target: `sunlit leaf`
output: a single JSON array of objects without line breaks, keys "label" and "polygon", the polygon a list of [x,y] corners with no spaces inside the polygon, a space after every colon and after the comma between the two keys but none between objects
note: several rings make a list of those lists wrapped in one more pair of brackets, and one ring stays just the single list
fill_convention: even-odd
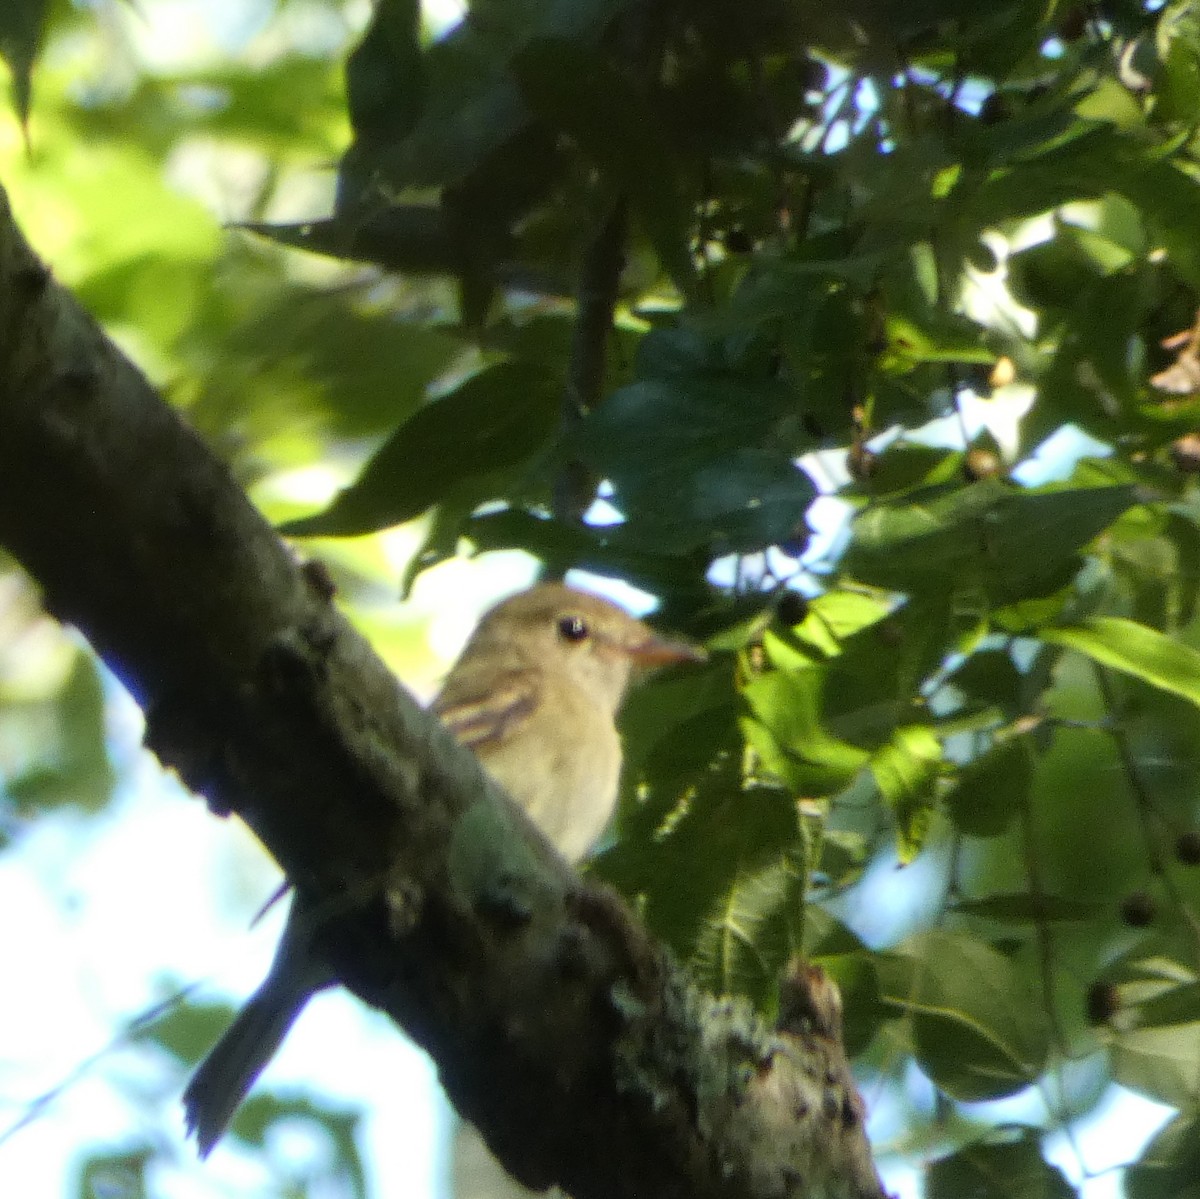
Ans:
[{"label": "sunlit leaf", "polygon": [[847,783],[871,756],[867,750],[840,740],[826,732],[821,720],[820,699],[824,674],[816,667],[805,670],[775,670],[754,677],[743,686],[742,693],[758,723],[770,733],[783,756],[784,778],[803,793],[828,793]]},{"label": "sunlit leaf", "polygon": [[1175,639],[1139,623],[1120,617],[1096,616],[1074,624],[1045,628],[1038,633],[1042,640],[1083,653],[1101,665],[1114,668],[1200,705],[1200,653]]},{"label": "sunlit leaf", "polygon": [[901,861],[910,861],[924,844],[933,805],[933,784],[942,763],[942,749],[938,740],[926,726],[915,725],[896,729],[889,741],[871,756],[868,766],[879,792],[897,819],[900,837],[899,849]]}]

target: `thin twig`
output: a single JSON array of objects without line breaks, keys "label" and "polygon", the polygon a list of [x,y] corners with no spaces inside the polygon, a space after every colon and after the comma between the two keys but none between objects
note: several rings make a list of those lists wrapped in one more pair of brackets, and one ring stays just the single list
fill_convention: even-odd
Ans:
[{"label": "thin twig", "polygon": [[20,1131],[35,1120],[64,1093],[89,1074],[98,1063],[114,1052],[137,1040],[158,1020],[181,1004],[200,983],[191,983],[136,1015],[101,1048],[78,1064],[58,1083],[29,1102],[22,1116],[0,1135],[0,1147],[6,1143]]},{"label": "thin twig", "polygon": [[1154,823],[1161,816],[1140,774],[1130,744],[1128,734],[1117,716],[1117,701],[1107,672],[1100,665],[1094,665],[1099,689],[1112,722],[1108,730],[1114,744],[1135,803],[1135,809],[1144,839],[1149,867],[1152,873],[1159,878],[1170,901],[1196,944],[1196,960],[1200,962],[1200,922],[1186,902],[1168,871],[1160,848]]},{"label": "thin twig", "polygon": [[[1066,1035],[1059,1017],[1053,987],[1055,959],[1051,930],[1045,909],[1046,892],[1038,852],[1036,824],[1031,790],[1027,789],[1024,795],[1021,810],[1021,839],[1025,870],[1029,892],[1035,903],[1034,927],[1039,959],[1039,971],[1043,1005],[1055,1046],[1062,1061],[1070,1060]],[[1087,1166],[1075,1135],[1060,1063],[1051,1073],[1052,1094],[1046,1097],[1047,1107],[1059,1123],[1082,1174],[1086,1176]]]},{"label": "thin twig", "polygon": [[[627,229],[627,203],[621,197],[613,204],[584,254],[577,293],[577,308],[571,343],[569,368],[563,397],[562,430],[564,441],[569,439],[585,415],[597,406],[602,396],[609,344],[624,258]],[[571,459],[562,466],[554,485],[554,515],[561,520],[578,522],[590,505],[595,493],[596,480],[582,463]]]}]

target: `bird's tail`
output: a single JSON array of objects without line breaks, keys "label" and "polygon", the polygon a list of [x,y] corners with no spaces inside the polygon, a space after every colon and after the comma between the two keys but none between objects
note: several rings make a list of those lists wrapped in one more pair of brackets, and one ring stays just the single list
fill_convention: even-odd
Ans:
[{"label": "bird's tail", "polygon": [[222,1134],[258,1076],[278,1049],[312,992],[309,988],[281,985],[281,977],[273,973],[241,1010],[193,1075],[183,1095],[187,1132],[196,1138],[201,1157],[206,1157]]}]

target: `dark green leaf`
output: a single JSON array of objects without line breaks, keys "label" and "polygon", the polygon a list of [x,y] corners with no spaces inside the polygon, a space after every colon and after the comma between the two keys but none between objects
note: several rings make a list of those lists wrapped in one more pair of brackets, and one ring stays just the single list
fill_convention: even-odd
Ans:
[{"label": "dark green leaf", "polygon": [[1046,594],[1070,581],[1076,553],[1139,499],[1134,487],[1124,486],[1034,492],[1017,490],[998,480],[986,480],[967,487],[942,490],[920,503],[881,504],[869,509],[854,522],[852,543],[842,561],[843,569],[863,581],[901,591],[943,590],[950,579],[959,590],[978,589],[999,605]]},{"label": "dark green leaf", "polygon": [[328,509],[321,514],[285,524],[282,531],[289,535],[353,535],[388,527],[417,516],[436,503],[467,494],[472,504],[488,497],[488,478],[519,468],[545,446],[558,421],[560,386],[536,369],[515,363],[504,363],[477,374],[445,398],[424,407],[398,430],[366,465],[356,482],[338,495]]},{"label": "dark green leaf", "polygon": [[740,862],[726,889],[707,915],[690,962],[692,974],[703,988],[719,995],[747,995],[762,1006],[773,993],[783,968],[798,949],[803,919],[803,905],[806,880],[800,855],[786,852],[777,856]]},{"label": "dark green leaf", "polygon": [[1026,1199],[1074,1199],[1077,1193],[1058,1168],[1050,1165],[1042,1158],[1035,1129],[1017,1139],[1003,1143],[977,1143],[931,1163],[926,1171],[925,1188],[926,1199],[1011,1199],[1016,1196]]},{"label": "dark green leaf", "polygon": [[918,936],[905,944],[903,957],[891,955],[881,960],[881,990],[887,1002],[911,1014],[917,1062],[933,1081],[950,1096],[964,1102],[993,1099],[1012,1094],[1034,1081],[1044,1066],[1049,1044],[1047,1024],[1027,980],[1008,959],[973,937],[936,930]]},{"label": "dark green leaf", "polygon": [[550,127],[570,135],[610,182],[615,192],[628,196],[666,270],[685,295],[695,292],[695,271],[690,254],[691,214],[673,158],[672,147],[655,114],[652,101],[602,55],[575,42],[548,39],[531,43],[517,57],[513,65],[525,100],[536,115]]},{"label": "dark green leaf", "polygon": [[[803,919],[804,854],[795,802],[787,792],[765,787],[744,788],[737,777],[736,758],[729,758],[690,782],[651,840],[626,837],[594,861],[593,870],[636,902],[649,927],[702,973],[704,986],[746,995],[761,1007],[773,1002],[782,968],[799,947]],[[657,796],[648,800],[659,811],[665,806]]]},{"label": "dark green leaf", "polygon": [[1136,1010],[1138,1025],[1141,1029],[1195,1023],[1200,1013],[1200,982],[1191,982],[1171,987],[1137,1005]]},{"label": "dark green leaf", "polygon": [[988,705],[996,704],[1008,715],[1015,714],[1020,703],[1023,685],[1021,676],[1008,653],[998,650],[985,650],[973,654],[951,674],[948,681],[971,699]]},{"label": "dark green leaf", "polygon": [[1125,1173],[1124,1183],[1127,1199],[1200,1199],[1200,1120],[1193,1113],[1175,1115],[1154,1137],[1142,1153],[1140,1160]]},{"label": "dark green leaf", "polygon": [[864,951],[812,956],[814,964],[821,966],[837,985],[843,1000],[843,1039],[847,1054],[854,1057],[864,1052],[887,1014],[880,999],[878,978],[873,956]]},{"label": "dark green leaf", "polygon": [[[372,136],[352,147],[342,165],[340,207],[355,209],[365,196],[373,207],[379,189],[389,196],[411,188],[430,188],[460,183],[527,125],[529,117],[509,65],[522,48],[538,38],[561,37],[593,42],[630,0],[517,0],[502,6],[473,4],[471,17],[425,51],[420,115],[410,129],[399,122],[395,138],[381,138],[382,128],[372,127]],[[395,73],[403,67],[403,54],[389,68]]]},{"label": "dark green leaf", "polygon": [[721,464],[699,465],[689,474],[669,463],[654,479],[645,475],[616,488],[616,499],[630,519],[620,534],[620,542],[635,550],[672,554],[704,551],[713,557],[728,553],[751,553],[775,544],[794,541],[805,533],[804,514],[817,492],[809,479],[785,454],[767,450],[745,449],[731,451]]},{"label": "dark green leaf", "polygon": [[1032,780],[1032,766],[1029,748],[1017,740],[1003,743],[960,770],[956,784],[946,797],[947,812],[957,828],[968,835],[982,837],[996,836],[1004,832],[1028,802]]},{"label": "dark green leaf", "polygon": [[749,552],[805,534],[804,514],[816,491],[779,439],[780,424],[795,400],[786,389],[766,381],[755,383],[709,377],[670,380],[644,380],[616,391],[581,424],[577,442],[580,458],[613,483],[617,502],[629,521],[623,538],[633,548],[678,554],[703,547],[712,553]]},{"label": "dark green leaf", "polygon": [[33,68],[40,51],[49,9],[49,0],[6,0],[0,7],[0,54],[8,65],[13,75],[14,106],[22,125],[28,121],[31,100]]},{"label": "dark green leaf", "polygon": [[291,224],[242,222],[237,227],[291,247],[346,260],[374,263],[387,269],[415,275],[456,273],[462,266],[462,258],[440,209],[425,205],[396,205],[366,214],[340,214],[328,219]]}]

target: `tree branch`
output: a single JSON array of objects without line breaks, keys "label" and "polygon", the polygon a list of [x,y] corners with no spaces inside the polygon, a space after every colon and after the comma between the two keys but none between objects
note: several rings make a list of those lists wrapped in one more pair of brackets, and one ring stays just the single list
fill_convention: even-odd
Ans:
[{"label": "tree branch", "polygon": [[386,1010],[436,1061],[449,1094],[515,1176],[534,1188],[557,1182],[579,1199],[793,1196],[863,1199],[880,1194],[838,1034],[837,997],[811,972],[799,971],[790,984],[782,1027],[767,1030],[746,1009],[705,999],[647,936],[613,892],[580,881],[463,748],[411,699],[336,609],[321,571],[301,568],[216,459],[36,259],[16,229],[0,190],[0,538],[41,584],[50,611],[78,626],[146,708],[149,746],[218,812],[236,811],[268,846],[298,889],[326,915],[317,934],[341,980],[365,1001]]}]

